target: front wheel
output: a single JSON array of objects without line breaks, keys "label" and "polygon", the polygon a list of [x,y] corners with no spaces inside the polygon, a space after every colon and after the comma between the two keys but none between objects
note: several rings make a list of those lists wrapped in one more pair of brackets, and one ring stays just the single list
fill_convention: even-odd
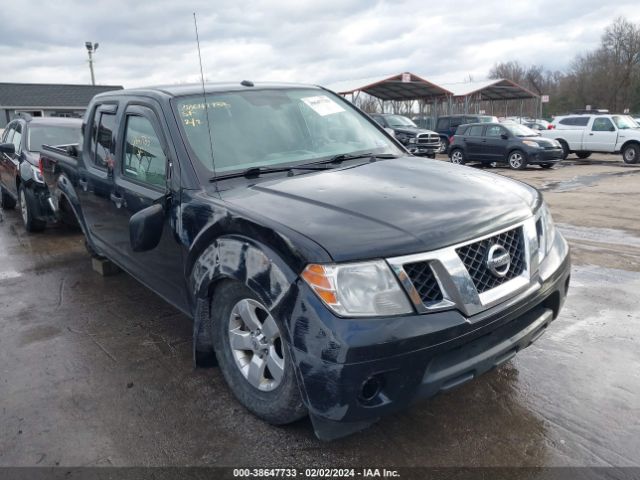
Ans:
[{"label": "front wheel", "polygon": [[230,281],[221,284],[214,294],[212,313],[213,337],[218,363],[228,385],[238,400],[251,412],[270,423],[278,425],[290,423],[303,417],[308,413],[302,402],[295,375],[293,362],[283,334],[283,327],[254,293],[245,286],[237,282]]},{"label": "front wheel", "polygon": [[444,138],[440,140],[440,146],[438,152],[439,153],[441,153],[446,154],[448,150],[449,146],[449,142],[448,139]]},{"label": "front wheel", "polygon": [[623,159],[626,164],[636,164],[640,157],[640,148],[637,144],[629,145],[623,149],[622,154]]},{"label": "front wheel", "polygon": [[564,160],[567,158],[570,153],[570,150],[568,145],[565,141],[561,140],[559,140],[559,142],[561,146],[563,151],[562,158]]},{"label": "front wheel", "polygon": [[525,169],[527,165],[527,161],[524,153],[518,150],[515,150],[509,154],[508,161],[510,167],[515,170],[521,170]]},{"label": "front wheel", "polygon": [[465,165],[466,161],[464,153],[461,149],[456,149],[451,152],[450,160],[451,162],[452,163],[460,165]]},{"label": "front wheel", "polygon": [[46,222],[36,218],[34,213],[35,211],[35,204],[36,200],[32,191],[27,189],[22,185],[19,185],[18,194],[21,214],[24,226],[27,232],[41,232],[46,226]]}]

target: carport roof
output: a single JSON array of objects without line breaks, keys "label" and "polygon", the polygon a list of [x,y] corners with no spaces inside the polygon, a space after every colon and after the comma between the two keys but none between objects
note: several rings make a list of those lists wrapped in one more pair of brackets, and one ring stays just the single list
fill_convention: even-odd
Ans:
[{"label": "carport roof", "polygon": [[452,92],[453,96],[458,97],[463,97],[475,94],[480,94],[483,100],[509,100],[537,98],[538,95],[519,85],[507,79],[493,79],[489,80],[476,82],[454,83],[443,84],[443,87]]},{"label": "carport roof", "polygon": [[11,107],[16,108],[33,107],[31,108],[69,107],[86,108],[94,95],[108,91],[122,89],[121,86],[100,85],[64,84],[0,83],[0,108]]},{"label": "carport roof", "polygon": [[[360,91],[384,100],[414,100],[431,98],[452,95],[451,91],[426,80],[410,72],[406,72],[386,77],[378,77],[368,78],[338,82],[328,86],[330,90],[343,95]],[[408,75],[409,81],[403,81],[404,75]]]}]

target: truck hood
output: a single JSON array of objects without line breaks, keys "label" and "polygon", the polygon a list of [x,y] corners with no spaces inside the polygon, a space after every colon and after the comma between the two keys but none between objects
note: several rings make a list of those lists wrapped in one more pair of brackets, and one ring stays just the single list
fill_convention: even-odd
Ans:
[{"label": "truck hood", "polygon": [[437,134],[429,130],[423,129],[416,127],[404,126],[402,127],[391,127],[396,133],[400,133],[411,136],[415,136],[418,134]]},{"label": "truck hood", "polygon": [[235,188],[221,192],[225,201],[240,208],[259,222],[261,216],[286,226],[315,241],[326,250],[335,261],[344,261],[388,257],[433,250],[484,235],[523,220],[532,215],[532,210],[539,201],[539,193],[530,187],[494,174],[484,173],[476,169],[433,160],[405,157],[349,166],[324,172],[304,174],[260,182],[249,187]]}]

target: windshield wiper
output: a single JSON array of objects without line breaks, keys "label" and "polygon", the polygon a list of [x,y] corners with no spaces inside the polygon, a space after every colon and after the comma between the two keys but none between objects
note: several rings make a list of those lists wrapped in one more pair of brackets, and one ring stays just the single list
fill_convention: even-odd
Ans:
[{"label": "windshield wiper", "polygon": [[268,168],[262,167],[252,167],[242,171],[226,173],[214,176],[209,179],[211,182],[223,179],[246,177],[247,178],[258,178],[261,174],[283,172],[290,172],[293,170],[307,170],[312,171],[323,170],[327,170],[327,167],[301,165],[301,166],[272,167]]},{"label": "windshield wiper", "polygon": [[374,160],[378,159],[382,159],[399,158],[395,155],[391,154],[376,154],[368,152],[370,153],[354,154],[341,154],[335,155],[325,160],[317,162],[313,162],[312,164],[337,164],[341,163],[346,160],[358,159],[363,158],[370,158]]}]

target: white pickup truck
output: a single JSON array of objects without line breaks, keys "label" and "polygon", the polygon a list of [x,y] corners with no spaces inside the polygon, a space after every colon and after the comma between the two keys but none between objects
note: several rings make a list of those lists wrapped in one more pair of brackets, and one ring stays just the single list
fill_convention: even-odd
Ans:
[{"label": "white pickup truck", "polygon": [[[562,145],[565,159],[570,153],[574,153],[580,158],[587,158],[592,152],[609,153],[621,153],[625,164],[636,164],[640,159],[640,126],[631,117],[624,115],[579,115],[583,122],[574,128],[553,129],[538,131],[543,137],[555,139]],[[584,125],[584,118],[588,117],[588,122]]]}]

